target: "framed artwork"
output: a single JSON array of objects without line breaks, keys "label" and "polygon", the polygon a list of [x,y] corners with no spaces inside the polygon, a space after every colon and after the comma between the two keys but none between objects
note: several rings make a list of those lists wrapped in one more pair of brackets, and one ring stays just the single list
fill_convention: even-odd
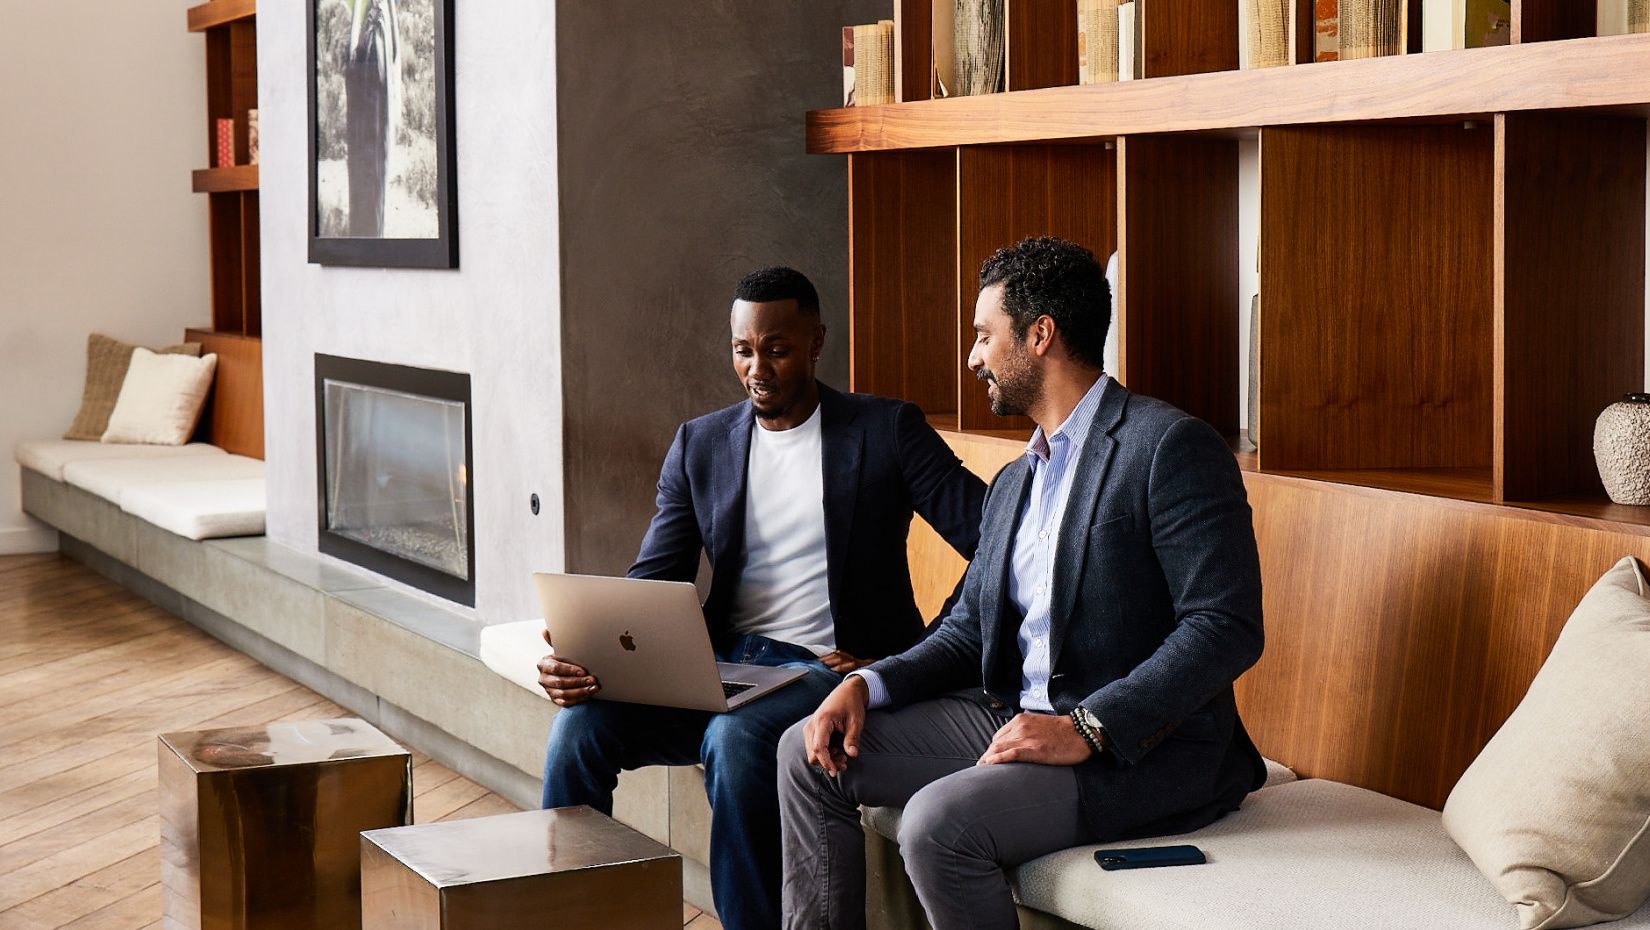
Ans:
[{"label": "framed artwork", "polygon": [[323,265],[440,268],[458,268],[457,206],[452,53],[452,0],[308,0],[308,52],[309,262]]}]

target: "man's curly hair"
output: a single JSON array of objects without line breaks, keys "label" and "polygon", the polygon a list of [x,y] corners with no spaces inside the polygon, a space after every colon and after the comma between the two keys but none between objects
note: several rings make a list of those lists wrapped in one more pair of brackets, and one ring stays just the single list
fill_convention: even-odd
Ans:
[{"label": "man's curly hair", "polygon": [[790,299],[796,301],[799,310],[806,315],[817,319],[820,315],[819,299],[814,285],[804,274],[788,267],[774,266],[755,271],[745,276],[737,285],[734,294],[734,299],[757,303],[773,302]]},{"label": "man's curly hair", "polygon": [[1004,307],[1016,339],[1023,340],[1031,324],[1044,315],[1051,317],[1072,359],[1096,369],[1101,368],[1108,329],[1111,321],[1111,293],[1104,271],[1091,251],[1075,243],[1056,237],[1033,237],[998,250],[980,267],[979,288],[1003,285]]}]

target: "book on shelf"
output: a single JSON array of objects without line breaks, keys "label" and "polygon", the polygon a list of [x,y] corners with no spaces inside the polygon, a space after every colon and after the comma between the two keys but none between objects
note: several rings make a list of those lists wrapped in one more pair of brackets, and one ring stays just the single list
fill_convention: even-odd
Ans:
[{"label": "book on shelf", "polygon": [[248,110],[248,144],[249,164],[255,165],[259,164],[259,118],[257,108]]},{"label": "book on shelf", "polygon": [[1512,19],[1511,0],[1422,0],[1422,51],[1426,52],[1508,45],[1511,41],[1511,27]]},{"label": "book on shelf", "polygon": [[1339,60],[1349,60],[1403,54],[1407,53],[1408,3],[1404,0],[1340,0],[1338,7],[1339,23]]},{"label": "book on shelf", "polygon": [[235,165],[234,154],[234,120],[230,118],[217,118],[215,122],[215,160],[214,167],[223,168]]},{"label": "book on shelf", "polygon": [[957,96],[987,94],[1004,90],[1006,25],[1005,20],[1005,0],[957,0],[954,23],[956,85],[951,91]]},{"label": "book on shelf", "polygon": [[890,19],[873,24],[853,26],[854,85],[852,93],[856,106],[876,106],[894,103],[893,42],[893,24]]},{"label": "book on shelf", "polygon": [[1597,33],[1601,36],[1619,35],[1631,33],[1650,33],[1650,0],[1599,0],[1597,11]]},{"label": "book on shelf", "polygon": [[1339,55],[1339,0],[1314,0],[1314,35],[1313,60],[1318,62],[1338,60]]},{"label": "book on shelf", "polygon": [[1118,80],[1118,0],[1077,0],[1079,84],[1107,83]]},{"label": "book on shelf", "polygon": [[1295,64],[1294,43],[1297,3],[1293,0],[1237,0],[1239,25],[1238,34],[1240,68],[1246,69],[1278,67]]},{"label": "book on shelf", "polygon": [[934,74],[931,89],[931,97],[937,99],[953,96],[956,85],[956,55],[955,12],[956,0],[931,0],[931,39]]},{"label": "book on shelf", "polygon": [[1141,76],[1138,51],[1139,47],[1139,20],[1137,12],[1137,4],[1132,0],[1121,0],[1117,8],[1119,61],[1118,70],[1119,80],[1134,80]]},{"label": "book on shelf", "polygon": [[854,36],[856,26],[844,26],[841,31],[842,45],[843,106],[853,106],[856,102],[854,96],[855,75],[854,56]]}]

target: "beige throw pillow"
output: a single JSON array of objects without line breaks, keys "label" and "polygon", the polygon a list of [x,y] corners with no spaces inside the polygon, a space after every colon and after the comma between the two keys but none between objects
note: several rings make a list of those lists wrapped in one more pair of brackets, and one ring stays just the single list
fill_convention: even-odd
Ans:
[{"label": "beige throw pillow", "polygon": [[1457,783],[1446,803],[1442,817],[1447,832],[1517,910],[1523,930],[1579,927],[1626,916],[1650,897],[1650,589],[1636,560],[1627,556],[1607,572],[1579,603],[1522,702]]},{"label": "beige throw pillow", "polygon": [[[135,346],[100,334],[92,334],[87,340],[87,367],[81,406],[63,439],[99,441],[105,430],[124,381]],[[200,343],[184,343],[155,350],[162,354],[175,354],[198,357],[201,350]]]},{"label": "beige throw pillow", "polygon": [[213,353],[197,359],[179,355],[162,355],[138,347],[133,353],[127,375],[101,441],[105,443],[133,443],[167,445],[182,445],[192,435],[213,380],[217,358]]}]

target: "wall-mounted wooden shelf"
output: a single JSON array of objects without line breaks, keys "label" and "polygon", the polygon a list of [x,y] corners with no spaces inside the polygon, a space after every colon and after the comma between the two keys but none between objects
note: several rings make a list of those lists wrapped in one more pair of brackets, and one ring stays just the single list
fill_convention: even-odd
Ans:
[{"label": "wall-mounted wooden shelf", "polygon": [[812,153],[844,153],[956,146],[1108,138],[1129,134],[1254,129],[1259,127],[1369,121],[1451,119],[1514,111],[1623,108],[1636,115],[1650,115],[1645,75],[1650,73],[1650,35],[1628,35],[1265,69],[1196,74],[1108,84],[1061,87],[867,107],[824,109],[807,114],[807,150]]},{"label": "wall-mounted wooden shelf", "polygon": [[198,193],[218,193],[252,191],[257,191],[259,187],[259,167],[255,165],[236,165],[231,167],[221,168],[195,169],[192,173],[192,191]]},{"label": "wall-mounted wooden shelf", "polygon": [[256,12],[256,0],[210,0],[187,10],[188,30],[192,32],[202,32],[239,21],[252,19]]}]

